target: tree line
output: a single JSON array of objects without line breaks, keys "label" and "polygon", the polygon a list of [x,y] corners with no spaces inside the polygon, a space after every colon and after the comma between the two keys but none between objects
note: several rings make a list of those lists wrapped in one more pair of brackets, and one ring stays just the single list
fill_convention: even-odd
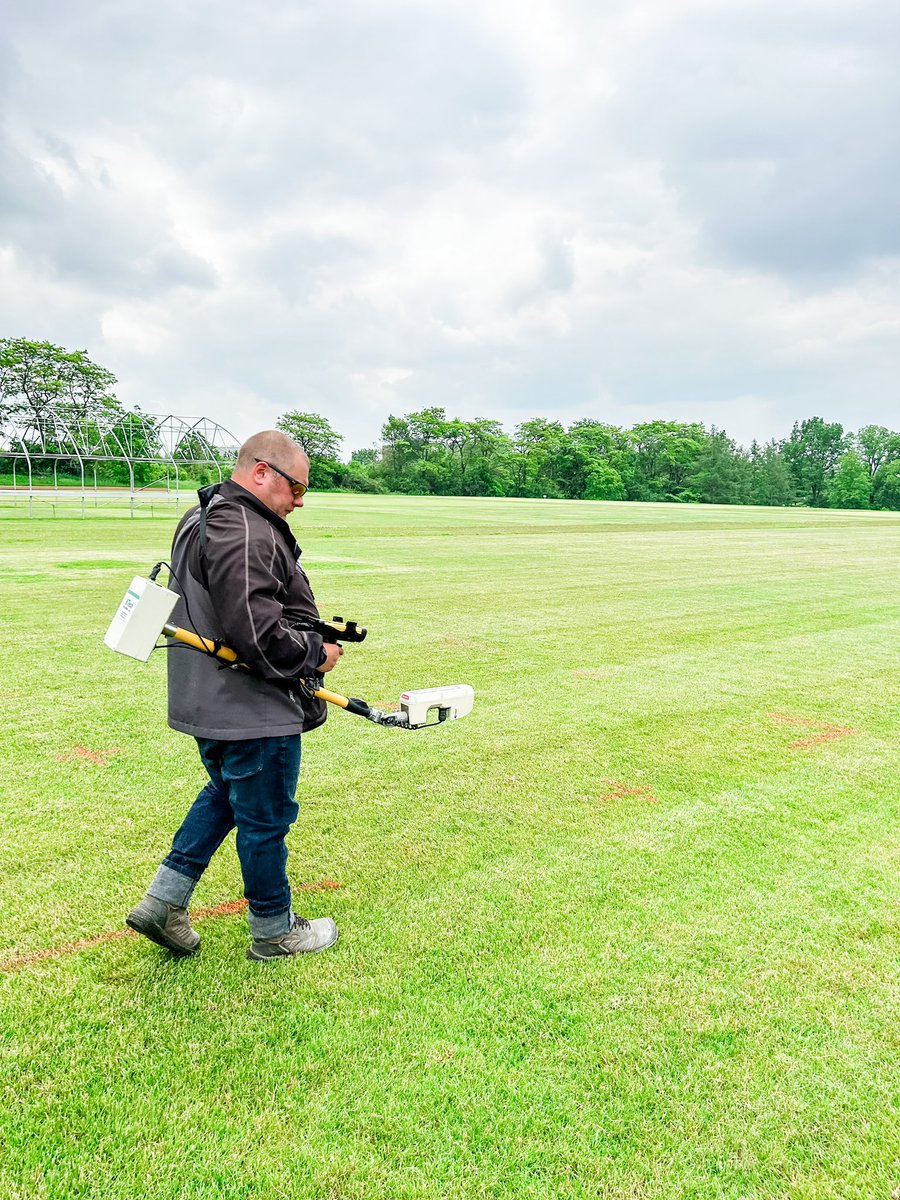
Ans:
[{"label": "tree line", "polygon": [[[322,414],[286,412],[276,424],[305,447],[311,462],[311,487],[414,494],[772,505],[806,505],[815,507],[900,509],[900,433],[872,423],[855,433],[815,415],[795,424],[788,438],[742,448],[722,430],[700,424],[656,420],[625,428],[586,418],[568,426],[543,417],[520,423],[510,435],[497,420],[448,418],[443,407],[430,407],[401,416],[390,415],[382,428],[380,446],[353,450],[348,463],[340,460],[341,436]],[[115,377],[80,351],[67,351],[50,343],[0,337],[0,422],[25,416],[37,434],[31,451],[50,450],[51,408],[73,421],[93,423],[116,434],[104,434],[112,454],[119,444],[128,444],[134,457],[148,460],[133,467],[135,482],[145,483],[167,473],[169,463],[138,412],[125,410],[114,393]],[[200,483],[219,474],[195,465],[210,449],[186,436],[173,453]],[[122,463],[100,464],[100,475],[109,482],[121,482]],[[77,461],[57,461],[58,474],[79,473]],[[0,457],[0,473],[12,471],[12,459]]]},{"label": "tree line", "polygon": [[788,438],[742,448],[722,430],[697,424],[657,420],[625,428],[586,418],[568,426],[542,417],[524,421],[509,435],[497,421],[481,418],[469,421],[447,417],[444,408],[431,407],[399,417],[391,415],[383,427],[380,447],[353,451],[348,464],[338,459],[342,439],[324,416],[294,411],[279,418],[278,427],[291,434],[310,454],[312,487],[415,494],[550,498],[885,509],[900,510],[900,433],[872,423],[853,433],[816,415],[795,424]]}]

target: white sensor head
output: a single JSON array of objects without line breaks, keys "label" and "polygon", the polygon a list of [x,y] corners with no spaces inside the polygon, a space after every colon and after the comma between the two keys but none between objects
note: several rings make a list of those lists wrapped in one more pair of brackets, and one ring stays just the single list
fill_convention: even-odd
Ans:
[{"label": "white sensor head", "polygon": [[177,594],[141,577],[135,577],[127,591],[124,598],[105,635],[104,642],[109,648],[144,662],[148,659],[179,598]]},{"label": "white sensor head", "polygon": [[470,713],[474,704],[474,690],[471,686],[459,684],[408,691],[400,695],[400,709],[408,718],[408,728],[417,728],[428,724],[428,714],[436,711],[436,723],[451,719],[457,719]]}]

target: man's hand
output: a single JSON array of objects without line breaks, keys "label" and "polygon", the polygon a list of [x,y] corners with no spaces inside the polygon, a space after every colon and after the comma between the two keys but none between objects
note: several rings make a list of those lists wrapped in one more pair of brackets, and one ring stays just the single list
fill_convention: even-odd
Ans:
[{"label": "man's hand", "polygon": [[333,670],[344,651],[342,646],[334,643],[325,643],[323,646],[326,656],[325,661],[316,668],[318,672],[323,674]]}]

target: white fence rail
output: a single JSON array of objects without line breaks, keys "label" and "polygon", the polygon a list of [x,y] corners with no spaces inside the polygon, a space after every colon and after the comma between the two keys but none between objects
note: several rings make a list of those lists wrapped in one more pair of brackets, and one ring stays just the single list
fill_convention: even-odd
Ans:
[{"label": "white fence rail", "polygon": [[61,517],[78,518],[131,516],[137,518],[169,517],[181,515],[197,502],[196,491],[154,490],[131,491],[127,488],[111,488],[83,489],[74,487],[49,488],[24,488],[0,487],[0,519],[29,517],[51,519]]}]

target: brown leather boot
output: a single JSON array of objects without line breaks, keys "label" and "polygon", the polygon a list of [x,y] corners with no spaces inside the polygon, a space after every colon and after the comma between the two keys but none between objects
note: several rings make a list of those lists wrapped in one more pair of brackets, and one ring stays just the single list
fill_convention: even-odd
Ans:
[{"label": "brown leather boot", "polygon": [[173,906],[148,894],[126,917],[126,924],[159,945],[180,956],[194,955],[199,949],[200,937],[191,926],[187,909]]}]

